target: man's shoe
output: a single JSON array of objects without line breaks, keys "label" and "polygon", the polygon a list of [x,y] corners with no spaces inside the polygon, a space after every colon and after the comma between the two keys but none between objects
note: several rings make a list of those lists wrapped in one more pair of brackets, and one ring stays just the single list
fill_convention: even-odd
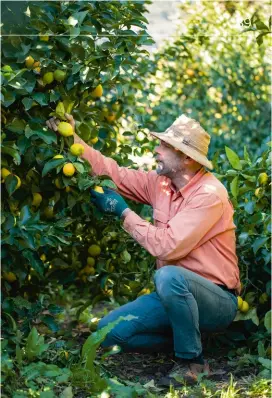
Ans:
[{"label": "man's shoe", "polygon": [[192,363],[188,364],[181,363],[176,363],[169,373],[165,376],[161,378],[157,384],[159,386],[164,386],[169,387],[167,386],[173,385],[175,388],[184,384],[195,384],[197,381],[198,375],[205,373],[206,377],[209,377],[211,373],[210,371],[209,364],[204,360],[204,365]]}]

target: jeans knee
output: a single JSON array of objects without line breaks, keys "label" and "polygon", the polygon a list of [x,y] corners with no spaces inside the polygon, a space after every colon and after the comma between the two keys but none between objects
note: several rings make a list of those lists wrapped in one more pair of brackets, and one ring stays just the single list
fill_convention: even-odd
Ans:
[{"label": "jeans knee", "polygon": [[[119,329],[117,324],[115,327],[108,332],[105,338],[101,344],[101,347],[105,348],[108,347],[116,345],[123,347],[126,343],[126,340],[124,336],[123,337],[121,332],[122,328],[121,331],[119,326]],[[99,330],[108,325],[111,321],[107,319],[107,316],[106,316],[100,320],[98,324],[97,330]]]},{"label": "jeans knee", "polygon": [[163,266],[163,267],[156,271],[154,279],[157,293],[161,298],[166,298],[173,297],[178,289],[180,291],[188,289],[187,282],[186,280],[180,271],[179,267],[170,265]]}]

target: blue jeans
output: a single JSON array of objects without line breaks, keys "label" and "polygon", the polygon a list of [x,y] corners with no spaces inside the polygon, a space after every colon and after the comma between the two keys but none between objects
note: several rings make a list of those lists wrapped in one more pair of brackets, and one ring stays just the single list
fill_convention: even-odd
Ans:
[{"label": "blue jeans", "polygon": [[233,294],[224,290],[215,284],[193,272],[178,266],[167,265],[157,270],[154,277],[156,292],[143,296],[112,311],[99,322],[98,329],[115,320],[120,316],[133,315],[139,318],[128,321],[122,321],[112,329],[102,344],[102,348],[117,344],[126,352],[168,352],[174,350],[176,356],[189,359],[197,356],[202,352],[201,337],[200,331],[221,331],[228,327],[235,317],[237,310],[237,297]]}]

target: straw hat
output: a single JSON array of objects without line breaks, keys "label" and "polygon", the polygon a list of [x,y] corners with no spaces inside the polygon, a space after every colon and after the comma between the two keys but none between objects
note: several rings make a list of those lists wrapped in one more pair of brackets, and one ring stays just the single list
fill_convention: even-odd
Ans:
[{"label": "straw hat", "polygon": [[179,150],[199,163],[205,166],[210,169],[214,169],[213,168],[212,162],[208,160],[207,156],[210,140],[210,136],[200,125],[196,120],[190,118],[183,114],[163,133],[150,132],[151,135],[169,144]]}]

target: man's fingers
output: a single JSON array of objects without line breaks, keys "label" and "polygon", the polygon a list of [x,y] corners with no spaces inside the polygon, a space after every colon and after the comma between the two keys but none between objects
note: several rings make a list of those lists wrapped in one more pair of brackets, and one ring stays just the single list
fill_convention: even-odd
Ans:
[{"label": "man's fingers", "polygon": [[75,126],[75,122],[73,116],[67,113],[65,113],[65,116],[68,121],[69,123],[70,121],[70,124],[74,127]]},{"label": "man's fingers", "polygon": [[57,131],[57,127],[60,122],[60,120],[55,118],[56,117],[53,117],[46,121],[46,125],[51,129],[55,131]]}]

